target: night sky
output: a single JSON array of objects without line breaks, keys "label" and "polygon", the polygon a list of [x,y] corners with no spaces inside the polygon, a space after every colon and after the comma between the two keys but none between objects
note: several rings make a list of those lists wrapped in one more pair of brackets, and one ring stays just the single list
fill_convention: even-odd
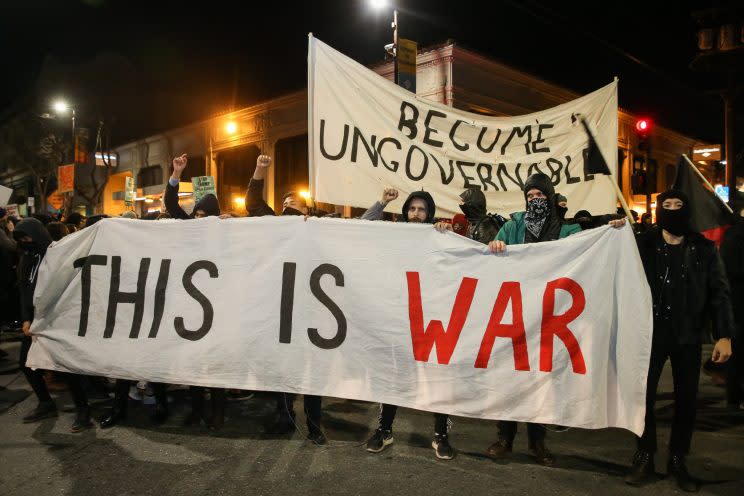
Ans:
[{"label": "night sky", "polygon": [[[187,7],[185,2],[87,0],[83,1],[9,1],[0,6],[0,45],[3,51],[3,90],[0,94],[0,118],[20,108],[42,107],[56,96],[64,96],[76,105],[80,126],[93,126],[100,117],[110,124],[115,145],[298,90],[306,86],[307,32],[313,32],[316,37],[365,65],[383,60],[383,46],[392,41],[391,8],[381,13],[373,11],[366,0],[230,2],[210,1]],[[723,117],[720,98],[704,94],[703,88],[717,86],[714,78],[694,73],[687,68],[696,51],[695,25],[689,13],[711,2],[679,2],[627,1],[619,2],[479,1],[399,0],[400,34],[424,46],[452,39],[465,47],[584,94],[620,77],[620,107],[648,116],[673,129],[714,142],[722,141]],[[639,58],[644,64],[635,63],[623,52]]]}]

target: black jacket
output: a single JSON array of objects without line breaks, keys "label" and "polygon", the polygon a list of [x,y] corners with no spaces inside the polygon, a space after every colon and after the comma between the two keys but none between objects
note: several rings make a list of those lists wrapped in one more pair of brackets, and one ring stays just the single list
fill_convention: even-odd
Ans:
[{"label": "black jacket", "polygon": [[459,195],[463,202],[460,207],[467,219],[469,224],[466,236],[469,238],[485,244],[493,241],[501,227],[507,222],[501,215],[487,213],[486,200],[484,193],[479,188],[469,188]]},{"label": "black jacket", "polygon": [[269,215],[276,215],[276,213],[265,201],[263,197],[264,179],[258,180],[251,178],[246,194],[245,201],[245,206],[249,217],[257,217]]},{"label": "black jacket", "polygon": [[720,249],[720,254],[725,266],[731,290],[731,296],[732,306],[734,314],[738,337],[744,336],[744,221],[739,221],[726,231]]},{"label": "black jacket", "polygon": [[42,223],[34,218],[25,218],[16,225],[13,235],[17,242],[24,236],[30,236],[33,240],[33,248],[24,249],[18,264],[18,280],[22,321],[32,321],[34,317],[33,296],[36,284],[39,268],[48,247],[52,242],[51,237]]},{"label": "black jacket", "polygon": [[187,214],[181,207],[178,202],[178,197],[179,185],[173,186],[167,181],[164,197],[164,201],[167,212],[174,218],[179,219],[194,219],[194,213],[200,210],[204,211],[207,216],[220,216],[220,211],[219,202],[213,194],[208,194],[201,198],[199,202],[195,204],[191,215]]},{"label": "black jacket", "polygon": [[[680,320],[682,328],[676,330],[677,344],[700,344],[703,340],[703,331],[706,327],[706,317],[714,317],[714,338],[732,337],[735,332],[731,305],[729,285],[721,259],[713,242],[698,233],[692,233],[685,236],[683,243],[683,279],[686,285],[680,293],[684,299],[678,307],[686,310]],[[655,315],[663,292],[664,270],[663,256],[664,250],[664,242],[660,228],[656,227],[636,236],[638,247],[652,295]],[[659,331],[655,324],[655,333]]]}]

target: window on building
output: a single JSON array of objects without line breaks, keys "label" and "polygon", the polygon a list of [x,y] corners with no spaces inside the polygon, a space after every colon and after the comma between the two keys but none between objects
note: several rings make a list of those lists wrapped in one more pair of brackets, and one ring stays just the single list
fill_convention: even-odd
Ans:
[{"label": "window on building", "polygon": [[164,181],[163,178],[163,171],[161,165],[155,165],[140,169],[137,177],[136,184],[137,187],[147,187],[151,186],[162,185]]}]

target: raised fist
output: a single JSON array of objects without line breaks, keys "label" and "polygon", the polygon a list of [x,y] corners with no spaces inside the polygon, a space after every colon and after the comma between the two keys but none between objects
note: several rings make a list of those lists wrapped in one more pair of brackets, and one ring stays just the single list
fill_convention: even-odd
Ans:
[{"label": "raised fist", "polygon": [[173,165],[174,173],[180,175],[187,166],[187,154],[182,154],[182,155],[174,158],[172,163]]},{"label": "raised fist", "polygon": [[396,189],[392,188],[385,188],[382,195],[381,203],[385,205],[391,201],[392,201],[398,198],[399,193]]},{"label": "raised fist", "polygon": [[261,155],[257,157],[256,165],[257,167],[266,168],[270,166],[272,160],[270,156],[266,155]]}]

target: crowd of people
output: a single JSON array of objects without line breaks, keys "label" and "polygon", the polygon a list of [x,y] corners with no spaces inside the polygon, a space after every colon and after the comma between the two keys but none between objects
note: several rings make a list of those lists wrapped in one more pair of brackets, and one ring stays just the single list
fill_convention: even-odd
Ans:
[{"label": "crowd of people", "polygon": [[[653,479],[657,438],[654,408],[659,380],[667,359],[671,360],[674,388],[675,411],[669,444],[668,471],[684,491],[698,491],[699,483],[686,469],[685,458],[691,446],[703,344],[713,337],[712,363],[727,363],[727,402],[733,408],[744,408],[744,394],[737,338],[744,323],[744,207],[738,208],[720,249],[689,226],[693,206],[683,191],[669,190],[657,196],[656,225],[648,212],[635,227],[639,251],[653,300],[653,338],[647,383],[645,430],[636,440],[638,446],[625,482],[640,487]],[[556,192],[549,176],[536,172],[524,184],[525,209],[506,217],[488,212],[484,193],[475,187],[461,193],[461,213],[450,219],[435,219],[436,201],[427,191],[415,191],[404,200],[399,221],[432,224],[438,231],[452,231],[487,245],[492,253],[506,253],[511,245],[553,241],[606,224],[620,229],[627,220],[617,214],[594,216],[583,209],[567,220],[568,198]],[[102,220],[106,215],[86,217],[74,212],[62,221],[41,215],[15,220],[0,210],[0,248],[2,255],[2,284],[0,298],[4,321],[20,321],[23,334],[19,365],[39,401],[37,406],[23,418],[23,422],[35,422],[58,415],[43,371],[27,368],[26,359],[32,340],[30,329],[34,317],[33,294],[41,262],[50,243]],[[313,213],[302,196],[290,191],[284,195],[281,210],[275,211],[263,198],[264,180],[272,158],[261,154],[246,191],[245,206],[249,217],[272,215],[309,215]],[[172,218],[185,220],[211,216],[235,216],[222,211],[217,198],[209,193],[196,203],[189,214],[178,203],[179,182],[187,163],[186,154],[173,159],[173,171],[164,193],[165,211],[151,217],[155,219]],[[191,387],[192,408],[185,423],[199,423],[208,409],[207,422],[216,429],[224,422],[226,390],[212,387],[209,392],[209,408],[205,408],[206,392],[203,387]],[[76,415],[70,431],[77,432],[93,427],[85,384],[88,379],[74,374],[61,374],[75,403]],[[398,406],[382,404],[377,427],[365,446],[367,451],[378,454],[394,443],[393,424]],[[113,407],[100,418],[100,429],[126,422],[131,380],[115,381]],[[556,458],[546,445],[546,426],[529,422],[526,427],[529,453],[539,465],[554,466]],[[322,426],[322,398],[306,394],[303,398],[308,430],[307,438],[319,446],[328,443]],[[453,421],[444,413],[434,413],[433,447],[436,458],[449,461],[457,453],[448,440]],[[296,427],[293,394],[277,392],[277,419],[266,431],[277,435],[292,432]],[[488,456],[499,459],[511,455],[518,428],[516,421],[498,421],[496,441],[484,450]],[[162,424],[168,417],[167,384],[151,384],[155,399],[153,422]],[[380,199],[360,217],[372,221],[381,220],[386,206],[399,197],[397,189],[385,188]],[[122,216],[136,218],[133,211]]]}]

